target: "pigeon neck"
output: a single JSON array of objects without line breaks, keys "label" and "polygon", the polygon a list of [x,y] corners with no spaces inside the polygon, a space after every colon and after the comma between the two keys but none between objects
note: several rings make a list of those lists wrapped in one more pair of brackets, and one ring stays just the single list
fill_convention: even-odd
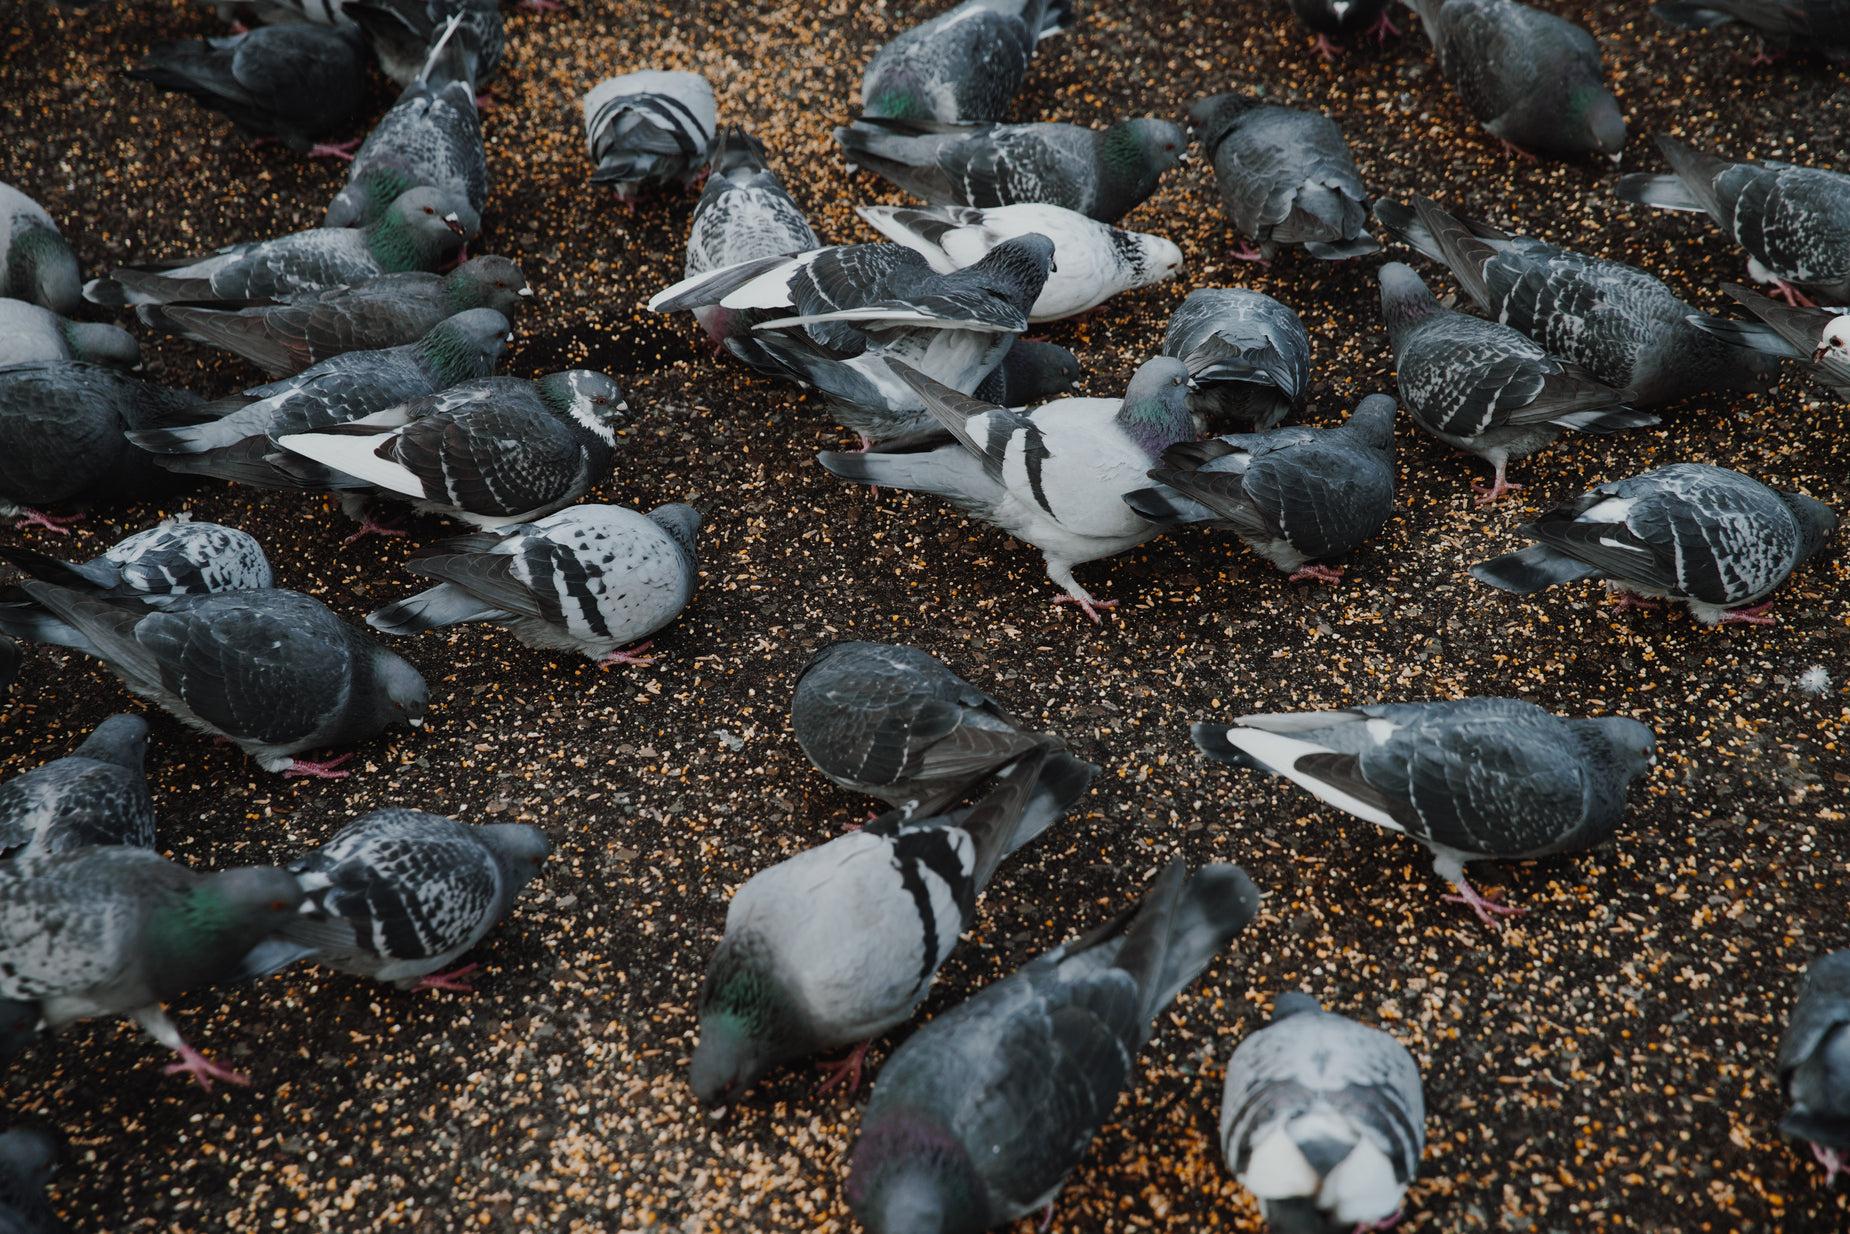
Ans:
[{"label": "pigeon neck", "polygon": [[418,231],[403,217],[389,211],[373,225],[369,248],[384,270],[393,273],[427,270],[436,264],[438,245],[427,235]]},{"label": "pigeon neck", "polygon": [[1094,208],[1094,214],[1116,219],[1153,192],[1161,172],[1147,145],[1143,134],[1135,124],[1127,121],[1114,126],[1105,133],[1100,146],[1100,162],[1103,173],[1099,186],[1099,200]]},{"label": "pigeon neck", "polygon": [[1173,407],[1157,399],[1132,402],[1128,398],[1117,416],[1118,423],[1127,435],[1154,461],[1160,461],[1165,450],[1179,442],[1193,440],[1195,433],[1194,422],[1184,403]]},{"label": "pigeon neck", "polygon": [[375,164],[360,174],[348,187],[356,189],[360,199],[359,215],[354,225],[364,226],[371,225],[383,219],[392,203],[416,185],[408,172],[398,168]]},{"label": "pigeon neck", "polygon": [[475,346],[459,331],[441,324],[428,334],[417,345],[425,363],[446,386],[477,377],[487,376],[492,369],[492,363],[483,364],[481,349]]},{"label": "pigeon neck", "polygon": [[915,1109],[900,1107],[871,1111],[853,1155],[845,1191],[851,1208],[876,1234],[948,1234],[987,1229],[1000,1219],[989,1201],[987,1189],[961,1142],[938,1122]]},{"label": "pigeon neck", "polygon": [[16,236],[7,255],[7,286],[16,289],[13,293],[27,299],[34,290],[39,303],[56,311],[67,312],[82,302],[80,274],[75,256],[57,232],[46,227],[37,227]]},{"label": "pigeon neck", "polygon": [[164,900],[149,915],[140,939],[147,961],[150,990],[163,1001],[189,987],[213,980],[229,969],[257,939],[249,938],[247,910],[225,898],[209,879]]}]

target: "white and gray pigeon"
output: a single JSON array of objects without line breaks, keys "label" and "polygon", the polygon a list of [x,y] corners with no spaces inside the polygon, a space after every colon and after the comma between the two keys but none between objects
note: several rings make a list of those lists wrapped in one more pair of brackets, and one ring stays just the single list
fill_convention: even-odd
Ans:
[{"label": "white and gray pigeon", "polygon": [[1375,204],[1375,217],[1403,242],[1449,267],[1469,296],[1487,316],[1521,332],[1555,356],[1583,367],[1597,380],[1622,392],[1631,407],[1651,407],[1715,389],[1767,392],[1779,379],[1780,360],[1714,336],[1696,324],[1703,316],[1654,277],[1631,266],[1574,252],[1529,237],[1509,235],[1482,223],[1455,218],[1416,196],[1413,210],[1385,198]]},{"label": "white and gray pigeon", "polygon": [[1496,915],[1527,911],[1482,898],[1466,880],[1464,864],[1476,860],[1522,860],[1590,848],[1611,837],[1624,811],[1627,786],[1654,762],[1655,739],[1650,728],[1630,717],[1563,718],[1525,701],[1499,698],[1468,698],[1423,703],[1366,705],[1338,710],[1246,715],[1231,725],[1202,721],[1191,728],[1195,744],[1211,759],[1282,776],[1347,814],[1417,839],[1434,854],[1434,871],[1448,882],[1486,925],[1494,925]]},{"label": "white and gray pigeon", "polygon": [[1491,487],[1473,486],[1482,505],[1523,488],[1506,480],[1507,462],[1539,451],[1568,430],[1599,433],[1658,424],[1658,417],[1627,408],[1624,394],[1603,383],[1579,365],[1557,359],[1525,335],[1508,326],[1444,308],[1410,266],[1394,261],[1379,268],[1382,313],[1394,353],[1399,392],[1414,422],[1441,441],[1489,461],[1496,471]]},{"label": "white and gray pigeon", "polygon": [[140,345],[128,331],[113,325],[72,321],[43,307],[18,299],[0,298],[0,366],[31,362],[73,360],[93,362],[127,370],[139,369],[141,362]]},{"label": "white and gray pigeon", "polygon": [[1667,210],[1705,213],[1750,255],[1748,270],[1756,282],[1769,283],[1794,306],[1814,304],[1804,292],[1810,291],[1838,303],[1850,298],[1850,174],[1771,161],[1734,160],[1706,153],[1661,134],[1655,141],[1674,171],[1669,176],[1635,173],[1621,178],[1614,191],[1621,200]]},{"label": "white and gray pigeon", "polygon": [[1095,622],[1102,622],[1098,609],[1114,607],[1117,601],[1097,600],[1073,579],[1072,566],[1111,556],[1160,535],[1163,529],[1138,515],[1119,499],[1126,493],[1145,486],[1148,471],[1171,445],[1195,438],[1196,423],[1186,404],[1189,379],[1181,360],[1160,358],[1146,362],[1134,375],[1122,399],[1066,398],[1022,413],[965,398],[912,371],[895,368],[922,395],[932,415],[956,438],[955,443],[920,453],[821,453],[817,462],[833,474],[851,481],[933,494],[1043,551],[1049,578],[1067,593],[1054,603],[1075,602]]},{"label": "white and gray pigeon", "polygon": [[1387,16],[1391,0],[1287,0],[1291,11],[1304,26],[1318,34],[1313,46],[1326,61],[1335,59],[1336,51],[1329,37],[1366,32],[1375,34],[1378,43],[1384,43],[1389,36],[1402,33]]},{"label": "white and gray pigeon", "polygon": [[96,558],[84,563],[68,562],[25,548],[0,548],[0,557],[36,579],[99,596],[138,597],[156,605],[169,596],[273,588],[273,571],[261,544],[245,531],[209,522],[191,520],[190,514],[168,519],[154,527],[125,537]]},{"label": "white and gray pigeon", "polygon": [[1837,1174],[1850,1169],[1850,949],[1821,955],[1808,966],[1778,1051],[1777,1066],[1780,1085],[1790,1107],[1780,1124],[1782,1132],[1809,1143],[1815,1158],[1827,1171],[1825,1187],[1833,1186]]},{"label": "white and gray pigeon", "polygon": [[398,636],[465,622],[489,622],[506,627],[530,647],[575,651],[602,665],[652,663],[647,641],[627,648],[671,624],[691,600],[699,581],[695,545],[701,517],[689,506],[676,503],[658,507],[645,514],[619,506],[581,504],[529,523],[511,525],[435,544],[408,564],[409,571],[439,581],[437,586],[368,614],[366,620],[373,629]]},{"label": "white and gray pigeon", "polygon": [[1776,52],[1819,56],[1834,62],[1850,61],[1850,0],[1661,0],[1651,6],[1652,14],[1671,26],[1698,31],[1738,22],[1755,29]]},{"label": "white and gray pigeon", "polygon": [[10,185],[0,181],[0,296],[25,300],[67,317],[76,312],[83,302],[80,269],[75,255],[49,213],[24,193]]},{"label": "white and gray pigeon", "polygon": [[948,123],[867,118],[833,131],[850,164],[874,172],[927,203],[989,208],[1031,203],[1059,206],[1111,225],[1154,193],[1161,176],[1185,158],[1189,141],[1180,127],[1167,120],[1148,118],[1121,121],[1102,131],[1058,122],[1015,125]]},{"label": "white and gray pigeon", "polygon": [[1723,284],[1721,289],[1760,318],[1757,323],[1705,316],[1696,322],[1703,330],[1720,336],[1737,345],[1795,362],[1815,381],[1834,391],[1841,398],[1850,399],[1850,307],[1819,308],[1787,305],[1735,284]]},{"label": "white and gray pigeon", "polygon": [[596,165],[591,182],[612,184],[618,196],[632,211],[642,186],[653,184],[693,185],[707,167],[717,128],[717,109],[711,85],[700,74],[686,71],[644,70],[600,81],[584,96],[583,111],[590,156]]},{"label": "white and gray pigeon", "polygon": [[0,607],[0,630],[18,637],[70,647],[101,659],[131,689],[197,730],[225,738],[268,770],[290,776],[344,777],[338,767],[351,753],[323,763],[295,758],[296,753],[365,741],[398,724],[421,728],[428,708],[428,687],[414,667],[307,595],[279,589],[181,596],[157,610],[134,598],[98,597],[31,580],[20,587],[39,606],[33,610]]},{"label": "white and gray pigeon", "polygon": [[[35,1128],[14,1128],[0,1134],[0,1229],[7,1234],[65,1234],[66,1226],[58,1219],[45,1194],[45,1188],[59,1162],[58,1144],[52,1135]],[[0,1063],[8,1056],[0,1044]]]},{"label": "white and gray pigeon", "polygon": [[1621,607],[1657,607],[1647,596],[1684,601],[1697,621],[1706,624],[1772,624],[1769,595],[1803,563],[1822,549],[1838,518],[1825,504],[1798,492],[1780,492],[1740,472],[1702,464],[1675,464],[1604,484],[1551,509],[1518,531],[1539,542],[1528,548],[1473,565],[1470,572],[1480,582],[1524,596],[1564,582],[1605,578]]},{"label": "white and gray pigeon", "polygon": [[894,37],[877,52],[864,71],[861,90],[862,109],[866,116],[918,121],[967,122],[1001,121],[1020,86],[1038,42],[1064,29],[1075,18],[1073,0],[966,0],[953,8]]},{"label": "white and gray pigeon", "polygon": [[1155,1033],[1157,1017],[1257,913],[1259,893],[1239,866],[1211,863],[1189,876],[1181,857],[1165,866],[1136,910],[1048,952],[923,1025],[887,1061],[862,1118],[845,1185],[847,1204],[871,1234],[977,1234],[1044,1209],[1050,1221],[1053,1202],[1136,1074],[1136,1056]]},{"label": "white and gray pigeon", "polygon": [[0,858],[21,859],[40,857],[88,845],[125,845],[150,849],[155,848],[155,812],[143,764],[150,738],[147,722],[136,714],[117,714],[103,720],[70,755],[46,763],[0,783]]},{"label": "white and gray pigeon", "polygon": [[184,1041],[160,1005],[185,991],[218,982],[235,971],[247,953],[294,916],[304,897],[292,874],[272,867],[246,867],[204,874],[179,866],[144,848],[91,846],[33,860],[0,862],[0,999],[37,1004],[45,1028],[55,1031],[72,1022],[102,1016],[127,1015],[181,1059],[166,1071],[191,1073],[208,1091],[214,1079],[248,1085],[248,1077],[214,1064]]},{"label": "white and gray pigeon", "polygon": [[1420,1071],[1410,1052],[1389,1034],[1325,1010],[1309,995],[1294,990],[1276,997],[1271,1024],[1243,1038],[1228,1062],[1220,1115],[1221,1149],[1233,1174],[1257,1199],[1273,1234],[1340,1234],[1384,1228],[1396,1220],[1407,1189],[1418,1172],[1425,1141],[1425,1112]]},{"label": "white and gray pigeon", "polygon": [[1068,349],[1048,341],[1017,338],[1001,361],[976,387],[971,396],[979,401],[1014,408],[1036,405],[1068,392],[1078,383],[1081,373],[1077,357]]},{"label": "white and gray pigeon", "polygon": [[1368,194],[1339,126],[1323,114],[1264,103],[1256,97],[1228,93],[1202,98],[1188,115],[1213,170],[1224,211],[1237,229],[1259,245],[1256,251],[1246,244],[1229,255],[1238,260],[1269,261],[1283,245],[1300,245],[1313,256],[1328,261],[1378,252],[1380,245],[1367,232]]},{"label": "white and gray pigeon", "polygon": [[1302,409],[1309,392],[1310,339],[1299,317],[1290,307],[1263,293],[1237,287],[1197,289],[1174,311],[1167,326],[1161,354],[1183,360],[1197,388],[1190,396],[1190,408],[1201,416],[1222,415],[1249,422],[1255,431],[1267,430]]},{"label": "white and gray pigeon", "polygon": [[757,873],[732,895],[723,938],[708,964],[698,1004],[700,1039],[691,1061],[688,1079],[698,1100],[709,1106],[729,1105],[778,1064],[858,1041],[850,1058],[833,1069],[857,1085],[868,1041],[907,1020],[928,995],[936,972],[975,920],[976,901],[1003,860],[1056,823],[1079,798],[1099,768],[1047,746],[1022,756],[977,805],[920,819],[899,810]]},{"label": "white and gray pigeon", "polygon": [[1337,429],[1289,426],[1258,433],[1179,442],[1165,451],[1162,465],[1147,473],[1158,485],[1126,494],[1123,501],[1141,517],[1163,526],[1202,525],[1230,530],[1294,582],[1309,579],[1337,582],[1343,568],[1321,565],[1321,561],[1350,552],[1379,531],[1394,511],[1393,464],[1394,399],[1382,394],[1366,397]]},{"label": "white and gray pigeon", "polygon": [[[498,0],[345,0],[341,13],[364,31],[386,75],[404,87],[425,76],[441,87],[450,80],[463,80],[473,94],[497,72],[505,49],[505,30]],[[456,28],[449,41],[461,51],[460,64],[454,76],[432,75],[429,66],[453,22]]]}]

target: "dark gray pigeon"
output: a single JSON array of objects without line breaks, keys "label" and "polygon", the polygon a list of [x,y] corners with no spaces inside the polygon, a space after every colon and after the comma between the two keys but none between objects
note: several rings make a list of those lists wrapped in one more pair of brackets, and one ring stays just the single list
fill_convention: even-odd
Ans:
[{"label": "dark gray pigeon", "polygon": [[126,845],[152,849],[155,845],[155,813],[143,765],[148,743],[148,723],[138,715],[120,714],[107,718],[69,755],[47,763],[0,783],[0,857],[24,859],[43,856],[87,845]]},{"label": "dark gray pigeon", "polygon": [[1220,1116],[1222,1152],[1236,1178],[1259,1200],[1269,1228],[1279,1234],[1339,1234],[1384,1228],[1396,1219],[1407,1190],[1418,1171],[1425,1141],[1425,1113],[1420,1072],[1409,1050],[1385,1032],[1323,1010],[1312,996],[1292,990],[1275,999],[1271,1023],[1241,1041],[1228,1062]]},{"label": "dark gray pigeon", "polygon": [[44,612],[0,608],[0,632],[69,647],[100,658],[131,691],[149,699],[186,724],[234,743],[268,770],[292,776],[345,777],[337,768],[351,753],[322,764],[292,757],[297,753],[369,740],[394,724],[421,728],[428,706],[428,688],[415,668],[309,596],[281,589],[182,596],[153,611],[139,600],[91,596],[31,580],[20,587]]},{"label": "dark gray pigeon", "polygon": [[1223,415],[1250,422],[1255,431],[1267,430],[1302,409],[1309,392],[1310,341],[1296,311],[1267,295],[1242,288],[1203,288],[1192,291],[1168,322],[1161,354],[1183,360],[1197,388],[1189,397],[1190,409],[1203,416]]},{"label": "dark gray pigeon", "polygon": [[52,217],[32,199],[10,185],[0,181],[0,296],[24,300],[65,316],[75,313],[82,304],[81,276],[77,259]]},{"label": "dark gray pigeon", "polygon": [[246,532],[214,523],[192,521],[187,514],[124,538],[99,557],[79,565],[24,548],[0,548],[0,557],[35,578],[94,595],[140,597],[154,602],[169,596],[271,588],[274,584],[272,569],[260,544]]},{"label": "dark gray pigeon", "polygon": [[1807,969],[1776,1058],[1779,1080],[1790,1109],[1780,1123],[1782,1132],[1808,1142],[1816,1159],[1827,1171],[1826,1188],[1832,1186],[1838,1174],[1850,1168],[1850,950],[1841,950],[1816,958]]},{"label": "dark gray pigeon", "polygon": [[[1764,40],[1780,54],[1816,55],[1835,62],[1850,60],[1850,0],[1661,0],[1651,6],[1652,14],[1673,27],[1702,31],[1737,21],[1758,31]],[[1756,64],[1772,58],[1763,51]]]},{"label": "dark gray pigeon", "polygon": [[1179,857],[1166,866],[1135,911],[1054,949],[920,1027],[887,1061],[862,1118],[844,1192],[850,1208],[872,1234],[975,1234],[1050,1207],[1134,1076],[1135,1057],[1155,1032],[1155,1019],[1257,913],[1260,896],[1243,870],[1230,864],[1206,865],[1189,878]]},{"label": "dark gray pigeon", "polygon": [[[362,28],[386,75],[404,87],[424,77],[440,88],[451,80],[463,80],[473,94],[497,72],[505,50],[505,30],[498,0],[347,0],[341,7],[343,15]],[[455,30],[448,36],[461,53],[461,64],[453,76],[432,73],[430,67],[436,50],[454,22]]]},{"label": "dark gray pigeon", "polygon": [[1516,329],[1442,307],[1412,268],[1394,261],[1379,268],[1382,312],[1394,352],[1399,393],[1414,421],[1441,441],[1491,462],[1495,470],[1492,487],[1473,486],[1482,505],[1522,489],[1505,478],[1507,462],[1541,450],[1567,430],[1599,433],[1656,425],[1658,417],[1626,408],[1624,394],[1600,382],[1583,367],[1557,359]]},{"label": "dark gray pigeon", "polygon": [[914,121],[978,122],[1002,120],[1021,83],[1038,41],[1063,30],[1075,17],[1072,0],[967,0],[937,17],[901,32],[874,55],[863,75],[861,96],[864,115]]},{"label": "dark gray pigeon", "polygon": [[1743,322],[1715,317],[1701,317],[1696,324],[1738,346],[1797,362],[1813,380],[1850,400],[1850,307],[1814,308],[1787,306],[1736,284],[1723,284],[1721,289],[1760,318],[1760,322]]},{"label": "dark gray pigeon", "polygon": [[1361,32],[1375,33],[1378,42],[1384,43],[1390,35],[1398,35],[1402,32],[1392,24],[1387,13],[1391,0],[1288,0],[1290,9],[1303,25],[1317,34],[1314,47],[1327,62],[1337,55],[1330,36],[1344,37]]},{"label": "dark gray pigeon", "polygon": [[583,109],[589,152],[596,166],[591,176],[592,183],[610,183],[632,212],[641,187],[652,183],[692,185],[706,168],[718,125],[712,86],[698,72],[645,70],[601,81],[584,96]]},{"label": "dark gray pigeon", "polygon": [[1213,168],[1223,208],[1236,228],[1260,244],[1256,252],[1246,245],[1228,255],[1239,260],[1269,260],[1281,246],[1299,244],[1312,255],[1327,261],[1378,252],[1380,245],[1367,233],[1368,195],[1338,124],[1319,113],[1265,104],[1256,97],[1222,93],[1201,100],[1190,109],[1189,118]]},{"label": "dark gray pigeon", "polygon": [[1628,405],[1647,408],[1718,388],[1763,393],[1778,381],[1780,360],[1719,339],[1695,324],[1703,317],[1656,278],[1630,266],[1585,255],[1448,215],[1425,199],[1415,197],[1415,211],[1385,199],[1376,203],[1375,217],[1399,239],[1450,268],[1472,300],[1489,317],[1521,332],[1555,356],[1582,366],[1597,380],[1622,392]]},{"label": "dark gray pigeon", "polygon": [[739,888],[730,901],[723,939],[709,962],[699,1001],[700,1036],[688,1075],[697,1099],[710,1106],[730,1104],[778,1064],[859,1041],[850,1058],[833,1069],[857,1083],[869,1041],[908,1019],[927,996],[936,972],[974,921],[976,901],[1002,860],[1057,822],[1080,796],[1099,769],[1049,747],[1024,755],[979,804],[934,817],[909,819],[900,810],[761,871]]},{"label": "dark gray pigeon", "polygon": [[368,614],[368,625],[388,634],[412,634],[464,622],[486,621],[504,626],[530,647],[576,651],[601,664],[652,664],[647,642],[619,650],[668,626],[690,602],[699,581],[695,545],[701,517],[687,504],[665,504],[645,514],[622,507],[583,503],[530,523],[510,525],[437,544],[407,565],[410,572],[440,581],[438,586]]},{"label": "dark gray pigeon", "polygon": [[1601,485],[1550,510],[1518,531],[1540,543],[1470,567],[1473,578],[1523,596],[1563,582],[1605,578],[1622,607],[1657,607],[1644,596],[1683,600],[1699,623],[1772,624],[1771,601],[1759,602],[1823,547],[1838,518],[1825,504],[1797,492],[1779,492],[1739,472],[1701,464],[1676,464]]},{"label": "dark gray pigeon", "polygon": [[1070,391],[1078,383],[1080,372],[1077,357],[1068,349],[1049,342],[1017,338],[1001,361],[977,386],[971,396],[980,401],[1012,408],[1035,406]]},{"label": "dark gray pigeon", "polygon": [[1562,718],[1523,700],[1468,698],[1414,704],[1375,704],[1338,710],[1241,716],[1232,727],[1207,721],[1192,726],[1193,740],[1209,758],[1287,778],[1343,812],[1418,840],[1434,854],[1434,870],[1461,894],[1445,898],[1467,903],[1486,925],[1495,925],[1496,915],[1527,911],[1484,899],[1468,884],[1463,864],[1476,860],[1522,860],[1593,847],[1612,835],[1623,813],[1628,785],[1654,762],[1655,740],[1650,728],[1629,717]]},{"label": "dark gray pigeon", "polygon": [[[0,1229],[7,1234],[64,1234],[66,1227],[56,1216],[44,1192],[60,1156],[56,1139],[38,1129],[14,1128],[0,1134]],[[6,1059],[4,1047],[0,1045],[0,1063]]]},{"label": "dark gray pigeon", "polygon": [[1256,434],[1227,436],[1173,445],[1163,454],[1163,465],[1147,473],[1159,486],[1125,494],[1124,502],[1141,517],[1163,526],[1200,524],[1232,531],[1294,582],[1309,579],[1336,582],[1343,570],[1314,563],[1349,552],[1379,531],[1393,512],[1393,438],[1395,401],[1383,394],[1366,397],[1339,428],[1283,427]]},{"label": "dark gray pigeon", "polygon": [[130,333],[113,325],[69,321],[55,312],[21,300],[0,298],[0,366],[41,361],[77,360],[98,363],[126,370],[138,369],[141,363],[140,346]]}]

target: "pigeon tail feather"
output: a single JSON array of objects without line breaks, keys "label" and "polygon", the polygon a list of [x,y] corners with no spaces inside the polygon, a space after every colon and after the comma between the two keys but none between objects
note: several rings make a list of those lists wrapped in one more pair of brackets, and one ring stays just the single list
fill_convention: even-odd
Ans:
[{"label": "pigeon tail feather", "polygon": [[1519,551],[1475,564],[1469,570],[1472,576],[1485,584],[1520,595],[1527,595],[1561,583],[1599,577],[1599,570],[1542,544],[1536,544]]}]

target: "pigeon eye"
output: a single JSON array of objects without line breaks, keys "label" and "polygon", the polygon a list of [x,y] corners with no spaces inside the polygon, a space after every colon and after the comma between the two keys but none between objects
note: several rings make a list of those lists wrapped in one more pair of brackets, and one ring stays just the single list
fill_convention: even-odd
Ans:
[{"label": "pigeon eye", "polygon": [[501,288],[505,289],[506,285],[505,281],[497,281],[495,285],[497,288]]},{"label": "pigeon eye", "polygon": [[608,398],[603,396],[597,396],[593,401],[598,405],[606,405],[608,402]]},{"label": "pigeon eye", "polygon": [[434,214],[434,208],[430,207],[425,207],[423,212],[429,215]]}]

